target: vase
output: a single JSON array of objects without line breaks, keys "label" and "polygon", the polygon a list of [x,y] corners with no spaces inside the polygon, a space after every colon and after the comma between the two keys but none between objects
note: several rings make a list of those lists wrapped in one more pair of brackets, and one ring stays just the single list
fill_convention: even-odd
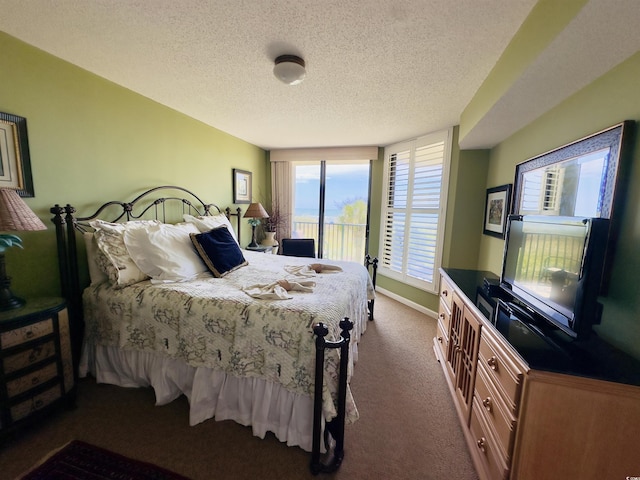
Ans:
[{"label": "vase", "polygon": [[277,241],[275,239],[276,232],[263,232],[265,233],[265,237],[262,243],[263,245],[268,246],[273,246],[277,245]]}]

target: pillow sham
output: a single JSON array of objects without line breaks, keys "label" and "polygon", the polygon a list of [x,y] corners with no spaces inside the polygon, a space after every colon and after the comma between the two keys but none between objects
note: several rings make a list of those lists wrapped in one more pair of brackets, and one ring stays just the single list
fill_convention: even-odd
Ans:
[{"label": "pillow sham", "polygon": [[186,223],[174,225],[167,224],[151,225],[145,228],[125,231],[124,236],[124,243],[131,257],[138,268],[152,279],[152,283],[182,282],[191,280],[209,271],[196,251],[190,239],[189,233],[199,233],[198,229],[194,224]]},{"label": "pillow sham", "polygon": [[93,285],[100,283],[108,279],[107,275],[103,271],[100,266],[106,258],[99,248],[93,232],[84,232],[83,236],[85,245],[90,282]]},{"label": "pillow sham", "polygon": [[222,214],[207,216],[200,216],[196,217],[188,214],[184,214],[183,218],[185,222],[192,223],[197,226],[200,232],[204,233],[216,228],[223,226],[226,226],[236,243],[238,243],[236,234],[229,220],[225,214],[221,213]]},{"label": "pillow sham", "polygon": [[104,255],[102,259],[98,255],[96,260],[100,268],[107,276],[112,285],[117,288],[121,288],[145,280],[149,277],[141,271],[136,265],[129,254],[124,243],[123,236],[125,231],[144,228],[150,225],[159,224],[160,222],[156,220],[143,220],[131,221],[123,223],[112,223],[99,220],[94,220],[88,223],[95,229],[95,239],[98,247]]},{"label": "pillow sham", "polygon": [[223,277],[229,273],[243,266],[248,264],[244,257],[240,248],[228,229],[224,226],[213,229],[205,233],[191,233],[190,238],[196,250],[210,271],[217,277]]}]

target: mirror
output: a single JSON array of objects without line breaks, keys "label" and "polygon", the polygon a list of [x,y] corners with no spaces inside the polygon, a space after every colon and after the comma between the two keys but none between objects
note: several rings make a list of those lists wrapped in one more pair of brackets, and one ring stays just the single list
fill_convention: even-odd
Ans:
[{"label": "mirror", "polygon": [[595,217],[610,219],[609,236],[603,278],[601,285],[601,293],[605,294],[607,290],[617,235],[621,207],[626,189],[626,175],[631,155],[633,121],[626,121],[608,129],[528,160],[516,166],[513,212],[522,215],[541,215]]}]

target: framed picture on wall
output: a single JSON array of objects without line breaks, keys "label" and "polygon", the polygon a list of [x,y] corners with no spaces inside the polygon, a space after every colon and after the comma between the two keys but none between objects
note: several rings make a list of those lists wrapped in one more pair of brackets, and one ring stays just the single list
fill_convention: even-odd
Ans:
[{"label": "framed picture on wall", "polygon": [[512,183],[492,188],[486,190],[486,196],[484,222],[484,234],[504,239],[506,226],[506,219],[509,214],[511,197]]},{"label": "framed picture on wall", "polygon": [[0,112],[0,188],[8,188],[15,189],[21,197],[33,197],[34,193],[31,169],[27,131],[26,118],[6,113]]},{"label": "framed picture on wall", "polygon": [[250,204],[252,200],[252,172],[237,169],[233,169],[233,203],[238,204]]}]

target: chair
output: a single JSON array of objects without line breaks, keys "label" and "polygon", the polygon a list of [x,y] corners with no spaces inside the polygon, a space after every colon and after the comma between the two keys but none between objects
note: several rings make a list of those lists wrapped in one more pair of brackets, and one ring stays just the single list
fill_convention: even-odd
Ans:
[{"label": "chair", "polygon": [[312,238],[298,238],[294,239],[290,238],[284,238],[286,239],[281,239],[280,244],[282,255],[291,256],[315,258],[315,240]]}]

